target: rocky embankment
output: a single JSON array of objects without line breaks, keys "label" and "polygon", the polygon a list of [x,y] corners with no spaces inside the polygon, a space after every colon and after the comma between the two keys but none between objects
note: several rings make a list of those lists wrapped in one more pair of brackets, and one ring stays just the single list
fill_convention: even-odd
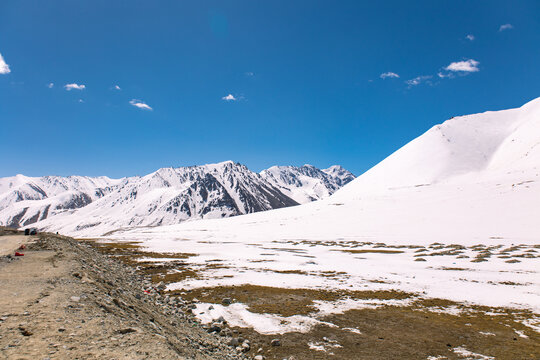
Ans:
[{"label": "rocky embankment", "polygon": [[[17,234],[7,234],[5,229],[0,231],[0,244],[26,244],[21,248],[9,249],[3,246],[0,263],[0,358],[12,359],[243,359],[248,342],[239,343],[237,348],[226,345],[234,338],[223,322],[217,322],[210,327],[203,328],[190,313],[191,304],[178,297],[172,298],[162,294],[163,287],[155,286],[136,272],[133,268],[99,252],[89,245],[64,236],[45,234],[30,237]],[[25,255],[15,257],[15,251]]]}]

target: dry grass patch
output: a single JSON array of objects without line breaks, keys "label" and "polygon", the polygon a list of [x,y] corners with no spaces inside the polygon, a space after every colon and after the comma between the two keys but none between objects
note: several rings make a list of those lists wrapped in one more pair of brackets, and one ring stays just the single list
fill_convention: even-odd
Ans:
[{"label": "dry grass patch", "polygon": [[182,297],[191,300],[195,298],[202,302],[212,303],[216,303],[220,304],[224,298],[231,298],[234,302],[238,302],[248,305],[251,312],[278,314],[284,316],[316,314],[317,310],[314,306],[314,300],[325,301],[335,301],[346,298],[359,299],[370,299],[385,300],[404,299],[409,298],[411,294],[393,290],[389,291],[338,291],[307,289],[289,289],[252,285],[247,284],[239,286],[224,286],[209,288],[202,288],[194,289],[187,293],[180,290],[169,292],[173,295],[182,293]]},{"label": "dry grass patch", "polygon": [[[116,258],[124,263],[133,267],[141,274],[149,276],[154,283],[162,282],[167,283],[172,283],[182,281],[188,278],[199,278],[198,272],[186,267],[186,264],[181,260],[198,255],[190,253],[166,253],[143,251],[140,242],[99,242],[95,240],[78,240],[90,245],[102,253]],[[162,259],[167,261],[147,261],[141,259]],[[209,264],[208,267],[218,267],[218,264]]]},{"label": "dry grass patch", "polygon": [[404,251],[398,250],[396,250],[376,249],[342,249],[338,250],[334,250],[344,252],[355,254],[373,253],[392,254],[404,253]]}]

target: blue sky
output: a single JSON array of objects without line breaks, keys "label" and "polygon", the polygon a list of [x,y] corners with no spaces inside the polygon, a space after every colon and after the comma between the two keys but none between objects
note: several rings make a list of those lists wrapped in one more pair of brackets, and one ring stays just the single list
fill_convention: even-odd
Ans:
[{"label": "blue sky", "polygon": [[146,174],[161,167],[192,165],[229,160],[240,162],[257,171],[273,165],[301,165],[307,162],[321,168],[338,163],[358,175],[434,125],[456,115],[517,107],[540,95],[540,1],[530,1],[226,1],[77,1],[5,0],[0,3],[0,120],[2,139],[0,143],[0,176],[24,175],[107,175],[113,177]]}]

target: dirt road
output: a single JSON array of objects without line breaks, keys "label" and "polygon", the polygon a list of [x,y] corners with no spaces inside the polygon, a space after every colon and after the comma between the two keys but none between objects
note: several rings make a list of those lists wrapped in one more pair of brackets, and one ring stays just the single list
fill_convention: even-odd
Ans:
[{"label": "dirt road", "polygon": [[13,254],[21,245],[31,243],[38,237],[34,236],[10,235],[6,235],[4,236],[0,236],[0,256],[4,256],[9,254]]},{"label": "dirt road", "polygon": [[[145,283],[130,268],[106,257],[72,239],[51,235],[41,235],[31,238],[18,235],[0,236],[2,254],[0,261],[0,358],[11,359],[234,359],[243,357],[220,341],[219,337],[209,334],[180,309],[180,303],[163,307],[156,296],[152,296],[143,290]],[[6,253],[11,253],[22,243],[29,243],[23,257],[6,257]]]}]

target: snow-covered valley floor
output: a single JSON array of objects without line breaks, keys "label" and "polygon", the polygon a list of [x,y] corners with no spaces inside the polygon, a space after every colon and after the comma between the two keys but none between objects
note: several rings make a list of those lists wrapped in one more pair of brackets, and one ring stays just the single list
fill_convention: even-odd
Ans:
[{"label": "snow-covered valley floor", "polygon": [[[522,244],[503,244],[500,239],[491,239],[489,244],[468,245],[433,243],[427,245],[374,243],[367,241],[342,240],[326,241],[295,240],[243,243],[231,241],[207,240],[190,240],[185,238],[157,239],[126,238],[127,241],[140,240],[146,250],[159,253],[172,252],[196,254],[184,260],[185,265],[175,271],[181,273],[187,269],[195,273],[197,277],[188,277],[183,281],[169,284],[167,290],[206,288],[228,286],[251,285],[295,289],[342,290],[353,291],[400,291],[427,298],[439,298],[472,305],[526,309],[540,314],[540,245]],[[351,308],[366,306],[362,303],[351,302],[346,305]],[[276,332],[288,331],[286,325]]]},{"label": "snow-covered valley floor", "polygon": [[[531,244],[502,244],[502,239],[490,239],[489,244],[466,245],[435,243],[422,245],[398,244],[340,239],[331,241],[311,240],[256,241],[246,244],[235,241],[199,238],[192,240],[182,237],[163,239],[123,236],[119,234],[113,239],[101,239],[97,241],[122,248],[126,243],[144,252],[134,260],[143,267],[151,265],[155,283],[163,281],[169,294],[193,301],[193,314],[203,323],[209,325],[221,317],[255,343],[267,344],[277,336],[285,345],[279,350],[295,354],[300,359],[333,357],[351,359],[358,355],[355,345],[359,341],[376,349],[381,339],[393,338],[395,343],[387,344],[394,352],[378,354],[362,353],[365,358],[385,358],[396,354],[398,345],[418,341],[423,343],[412,353],[403,352],[410,358],[437,359],[479,359],[506,358],[526,349],[532,354],[539,354],[540,322],[538,303],[540,287],[538,272],[540,246]],[[282,354],[268,349],[267,358],[283,358]],[[161,274],[155,275],[155,266],[165,265]],[[501,351],[492,351],[493,343],[500,343]]]}]

